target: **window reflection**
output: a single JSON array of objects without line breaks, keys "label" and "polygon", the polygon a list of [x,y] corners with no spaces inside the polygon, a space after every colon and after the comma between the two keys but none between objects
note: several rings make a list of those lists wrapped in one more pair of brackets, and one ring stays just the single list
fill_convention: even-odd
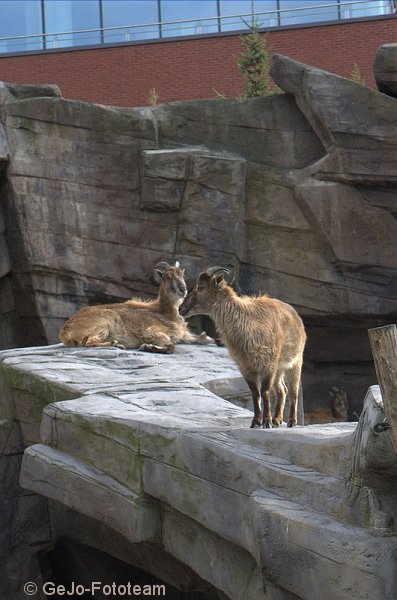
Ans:
[{"label": "window reflection", "polygon": [[[251,0],[245,0],[241,1],[235,0],[220,0],[220,12],[222,17],[221,22],[221,31],[228,31],[248,29],[251,25],[252,20],[250,16],[252,8],[252,4]],[[235,15],[244,14],[249,16],[241,17]]]},{"label": "window reflection", "polygon": [[274,27],[279,25],[279,19],[277,9],[278,9],[278,5],[277,1],[255,0],[254,3],[254,13],[263,13],[258,15],[257,19],[258,23],[258,27]]},{"label": "window reflection", "polygon": [[346,1],[340,0],[124,0],[0,0],[0,37],[11,38],[15,36],[20,38],[0,40],[0,52],[15,52],[117,42],[124,42],[173,37],[210,34],[220,32],[248,30],[253,26],[267,28],[359,18],[396,14],[397,0]]},{"label": "window reflection", "polygon": [[342,11],[341,18],[356,18],[374,16],[385,14],[390,14],[391,10],[390,2],[382,1],[370,1],[362,3],[343,6],[341,7]]},{"label": "window reflection", "polygon": [[333,20],[338,20],[339,16],[339,8],[337,5],[331,6],[331,4],[336,4],[329,0],[317,0],[309,2],[305,2],[299,3],[299,7],[310,7],[306,10],[297,10],[297,2],[293,0],[280,0],[280,24],[285,26],[289,25],[309,23]]},{"label": "window reflection", "polygon": [[100,25],[99,3],[95,1],[87,0],[78,1],[62,0],[53,1],[49,0],[45,0],[44,4],[46,32],[53,34],[46,36],[46,47],[51,48],[64,47],[78,45],[97,44],[101,42],[100,32],[64,33],[76,30],[81,30],[98,29]]},{"label": "window reflection", "polygon": [[[146,39],[154,39],[159,37],[159,25],[153,25],[159,23],[159,17],[158,4],[157,0],[130,1],[110,0],[105,0],[102,2],[103,18],[103,24],[104,28],[124,26],[123,29],[104,31],[104,41],[108,43],[139,40]],[[128,25],[139,25],[139,27],[128,27]]]},{"label": "window reflection", "polygon": [[[42,25],[41,4],[40,0],[33,0],[29,2],[0,1],[0,37],[27,36],[42,33]],[[0,52],[13,52],[35,50],[43,48],[43,40],[41,36],[14,40],[0,40]]]},{"label": "window reflection", "polygon": [[216,0],[186,1],[182,2],[178,0],[161,0],[161,17],[162,21],[176,21],[187,20],[191,17],[194,21],[187,21],[182,23],[162,24],[162,37],[168,37],[205,34],[210,33],[214,33],[218,31],[218,20],[209,18],[218,16]]}]

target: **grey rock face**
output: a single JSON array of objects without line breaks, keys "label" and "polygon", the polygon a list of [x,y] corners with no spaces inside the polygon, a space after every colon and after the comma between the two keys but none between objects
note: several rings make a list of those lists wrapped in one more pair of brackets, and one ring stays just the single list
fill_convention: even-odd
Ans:
[{"label": "grey rock face", "polygon": [[[397,459],[391,444],[390,431],[377,434],[373,426],[385,419],[378,387],[369,388],[360,422],[262,430],[249,430],[252,412],[239,406],[238,396],[248,390],[223,347],[178,346],[174,355],[155,355],[114,348],[67,348],[59,346],[13,350],[0,352],[0,474],[2,499],[0,549],[7,562],[0,571],[0,588],[7,598],[22,597],[23,581],[51,581],[52,573],[41,574],[36,555],[41,550],[41,565],[59,542],[69,550],[63,569],[71,573],[77,558],[79,576],[92,581],[93,548],[162,579],[165,584],[194,592],[213,586],[209,598],[239,600],[336,600],[394,599],[397,568],[397,489],[395,478]],[[103,571],[93,581],[102,581]]]},{"label": "grey rock face", "polygon": [[328,387],[344,387],[350,402],[350,417],[360,412],[365,390],[375,381],[366,329],[395,320],[397,313],[396,195],[397,185],[397,100],[318,69],[276,55],[271,72],[284,94],[242,101],[233,99],[184,102],[150,108],[121,109],[65,100],[53,86],[1,86],[0,159],[3,165],[1,206],[4,227],[0,226],[0,343],[2,347],[54,343],[65,320],[82,305],[123,300],[136,295],[153,297],[157,291],[150,280],[153,266],[158,260],[180,260],[187,273],[189,286],[200,271],[215,263],[229,266],[236,272],[236,286],[246,293],[268,293],[296,306],[309,330],[304,382],[306,406],[328,403]]},{"label": "grey rock face", "polygon": [[374,63],[374,74],[376,83],[379,90],[380,91],[397,99],[397,44],[384,44],[376,52]]}]

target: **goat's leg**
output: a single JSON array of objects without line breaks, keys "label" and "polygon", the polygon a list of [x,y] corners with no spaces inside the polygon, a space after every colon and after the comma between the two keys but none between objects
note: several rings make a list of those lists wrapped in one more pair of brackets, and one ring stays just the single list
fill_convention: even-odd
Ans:
[{"label": "goat's leg", "polygon": [[163,353],[165,354],[174,352],[175,346],[170,337],[166,334],[162,332],[158,331],[154,328],[149,327],[145,333],[145,337],[144,341],[139,348],[139,350],[148,352],[159,353]]},{"label": "goat's leg", "polygon": [[204,331],[200,334],[195,334],[188,332],[187,332],[179,342],[180,343],[193,344],[198,344],[202,345],[207,344],[214,343],[214,339],[208,336],[207,335],[205,331]]},{"label": "goat's leg", "polygon": [[257,382],[246,378],[246,381],[251,391],[254,408],[254,416],[251,423],[251,428],[260,427],[262,426],[262,416],[261,397],[260,390],[259,386]]},{"label": "goat's leg", "polygon": [[155,353],[165,353],[163,354],[173,353],[175,348],[175,345],[171,343],[163,346],[160,346],[155,344],[143,343],[137,350]]},{"label": "goat's leg", "polygon": [[106,339],[108,340],[103,340],[98,336],[88,336],[84,341],[83,345],[87,347],[104,347],[115,346],[124,349],[126,347],[119,343],[116,339],[112,338]]},{"label": "goat's leg", "polygon": [[285,383],[283,375],[279,375],[276,381],[274,386],[274,390],[276,395],[276,399],[275,414],[272,420],[273,426],[278,427],[282,425],[286,398],[288,391],[287,387]]},{"label": "goat's leg", "polygon": [[287,425],[289,427],[294,427],[297,423],[297,407],[299,394],[299,390],[301,377],[302,363],[302,359],[299,359],[286,375],[287,376],[289,396],[290,406],[290,412],[289,419]]},{"label": "goat's leg", "polygon": [[263,400],[263,411],[262,428],[272,428],[271,406],[270,397],[274,379],[274,375],[270,375],[263,378],[261,388],[261,393]]}]

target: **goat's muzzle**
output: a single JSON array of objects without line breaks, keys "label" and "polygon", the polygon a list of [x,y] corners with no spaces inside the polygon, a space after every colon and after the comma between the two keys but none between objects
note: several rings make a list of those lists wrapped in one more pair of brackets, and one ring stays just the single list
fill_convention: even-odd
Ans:
[{"label": "goat's muzzle", "polygon": [[179,314],[182,316],[184,316],[188,311],[189,310],[188,307],[187,307],[182,304],[179,308]]},{"label": "goat's muzzle", "polygon": [[188,294],[183,302],[180,306],[179,309],[179,313],[181,316],[185,316],[189,311],[191,307],[192,302],[191,301],[191,294]]},{"label": "goat's muzzle", "polygon": [[179,287],[176,291],[177,295],[181,297],[181,298],[185,298],[187,295],[187,288],[185,287]]}]

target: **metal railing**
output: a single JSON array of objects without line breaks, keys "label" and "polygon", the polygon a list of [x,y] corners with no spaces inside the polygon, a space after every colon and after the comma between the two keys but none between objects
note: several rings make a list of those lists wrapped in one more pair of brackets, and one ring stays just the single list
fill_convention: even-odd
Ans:
[{"label": "metal railing", "polygon": [[311,25],[328,21],[340,21],[358,18],[396,14],[397,2],[372,0],[353,0],[306,6],[297,6],[293,8],[214,16],[202,18],[195,18],[118,26],[52,32],[15,36],[0,37],[0,54],[75,47],[93,46],[127,42],[162,39],[172,37],[186,37],[225,32],[248,30],[254,26],[260,29],[270,29],[274,27],[286,27],[296,25]]}]

